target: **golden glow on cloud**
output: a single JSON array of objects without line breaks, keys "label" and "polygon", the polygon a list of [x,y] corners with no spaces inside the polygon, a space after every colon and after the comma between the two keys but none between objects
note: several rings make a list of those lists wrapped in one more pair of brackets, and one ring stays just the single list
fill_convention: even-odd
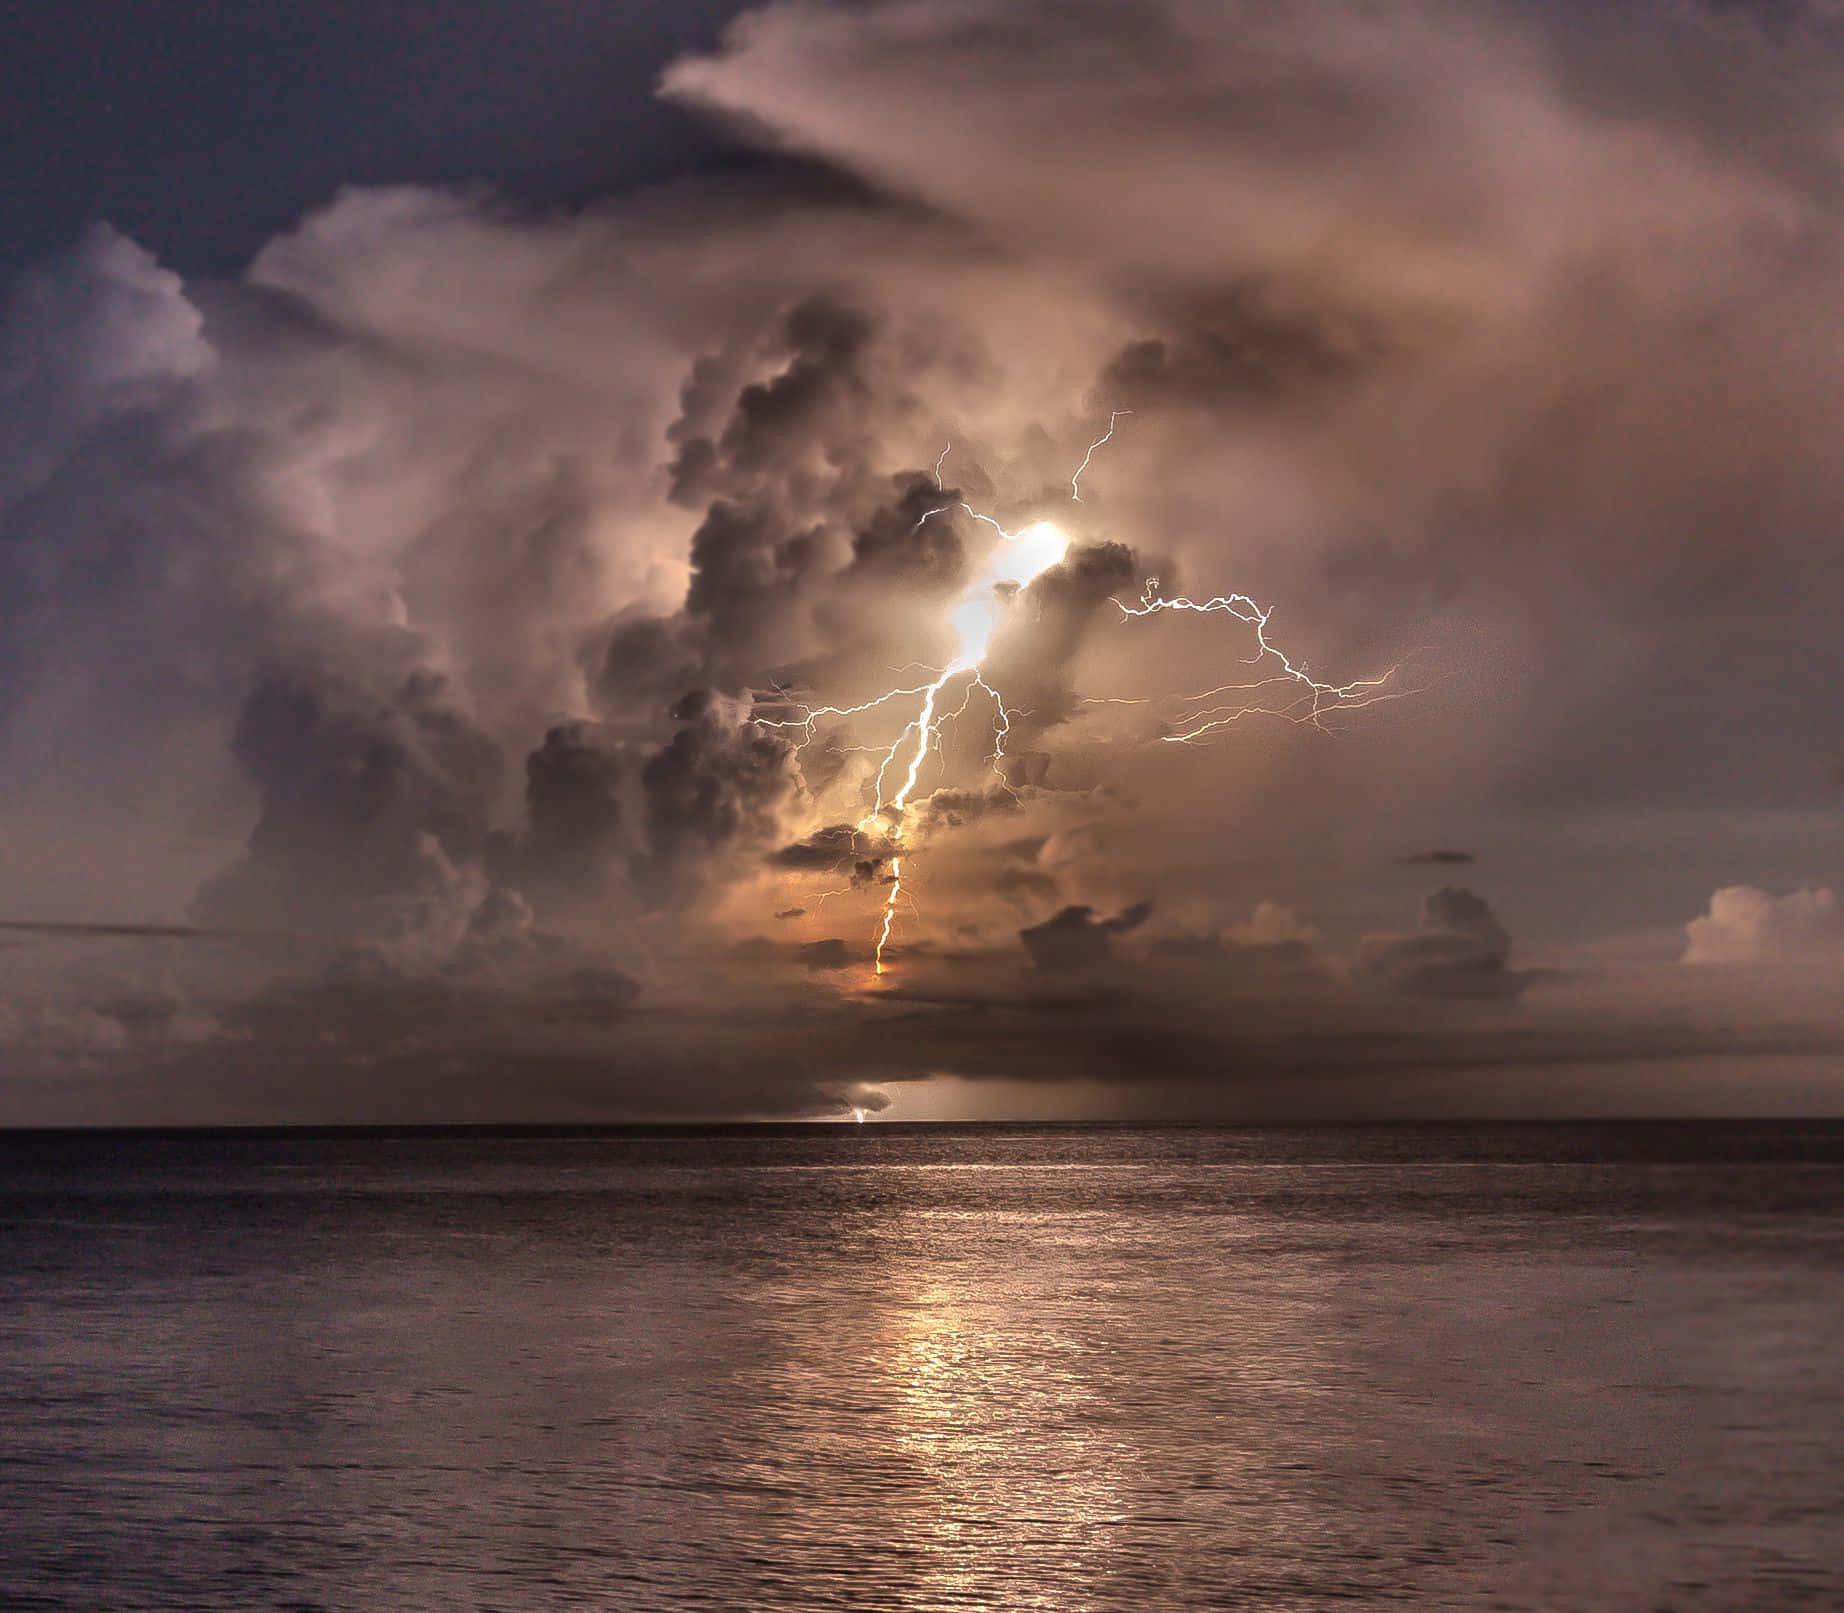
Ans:
[{"label": "golden glow on cloud", "polygon": [[[757,720],[765,728],[801,728],[810,740],[819,718],[858,716],[902,698],[919,698],[918,713],[883,751],[875,777],[875,806],[856,824],[859,832],[887,843],[890,867],[874,951],[874,975],[882,977],[899,904],[905,897],[903,852],[907,810],[931,755],[937,753],[941,724],[963,714],[978,694],[991,700],[993,747],[987,758],[1003,788],[1010,790],[1001,767],[1014,712],[982,673],[995,633],[1020,591],[1067,558],[1072,539],[1055,521],[1038,518],[1015,532],[963,501],[951,501],[924,512],[915,527],[957,508],[998,535],[969,585],[947,614],[957,640],[955,658],[928,684],[893,688],[851,707],[803,707],[799,717]],[[1266,637],[1269,614],[1246,595],[1233,594],[1202,601],[1160,598],[1157,578],[1149,579],[1138,607],[1115,601],[1125,620],[1173,611],[1226,615],[1254,629],[1257,649],[1251,660],[1278,668],[1268,677],[1185,696],[1189,709],[1166,741],[1192,743],[1246,715],[1262,712],[1315,723],[1333,707],[1360,707],[1385,698],[1396,668],[1375,679],[1335,685],[1318,680],[1276,648]],[[1105,433],[1091,443],[1070,481],[1071,502],[1081,503],[1080,478],[1101,446],[1110,441],[1123,411],[1112,412]],[[952,682],[965,678],[965,694],[957,709],[942,711],[942,695]],[[1210,702],[1231,692],[1254,695],[1247,703],[1213,706]],[[1256,692],[1283,685],[1288,697],[1277,705]],[[951,442],[936,461],[935,476],[938,485]],[[887,795],[890,778],[900,772],[901,782]]]}]

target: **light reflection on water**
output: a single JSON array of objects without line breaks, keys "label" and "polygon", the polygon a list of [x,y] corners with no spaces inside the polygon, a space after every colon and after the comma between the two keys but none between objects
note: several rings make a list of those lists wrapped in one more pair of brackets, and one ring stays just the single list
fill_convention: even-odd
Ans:
[{"label": "light reflection on water", "polygon": [[1206,1608],[1312,1609],[1395,1599],[1420,1608],[1764,1608],[1844,1604],[1831,1551],[1844,1479],[1844,1404],[1834,1367],[1844,1340],[1844,1172],[1834,1165],[1307,1159],[1186,1134],[1030,1132],[932,1140],[625,1141],[301,1142],[30,1157],[0,1150],[1,1605],[11,1607]]}]

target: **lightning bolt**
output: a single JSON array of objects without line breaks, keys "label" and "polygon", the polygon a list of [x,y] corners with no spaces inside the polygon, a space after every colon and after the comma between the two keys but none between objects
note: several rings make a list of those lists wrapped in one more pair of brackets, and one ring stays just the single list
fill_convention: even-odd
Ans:
[{"label": "lightning bolt", "polygon": [[[798,718],[754,719],[763,728],[805,730],[796,751],[811,741],[822,718],[859,716],[904,697],[920,697],[920,710],[888,747],[882,749],[875,785],[875,806],[855,825],[859,833],[892,847],[891,869],[874,956],[874,970],[879,977],[887,971],[883,955],[889,943],[898,904],[905,898],[902,845],[907,807],[920,781],[926,761],[937,748],[941,726],[964,715],[980,693],[992,701],[994,745],[988,759],[1002,787],[1008,788],[1003,775],[1004,745],[1014,713],[984,677],[977,663],[960,661],[944,669],[931,683],[893,689],[851,707],[806,707]],[[958,676],[967,679],[960,707],[945,713],[940,712],[942,694]],[[891,771],[902,768],[902,782],[889,794]],[[845,891],[825,892],[820,901]],[[907,767],[899,761],[907,749]],[[875,747],[857,747],[878,753]]]},{"label": "lightning bolt", "polygon": [[1071,477],[1071,500],[1080,504],[1079,480],[1082,474],[1087,470],[1095,452],[1111,440],[1117,420],[1125,415],[1131,414],[1132,410],[1117,410],[1110,413],[1108,424],[1104,434],[1090,445],[1081,463]]},{"label": "lightning bolt", "polygon": [[[1353,710],[1399,697],[1403,692],[1390,687],[1399,669],[1393,666],[1379,677],[1336,684],[1315,679],[1304,664],[1296,664],[1266,637],[1273,608],[1265,610],[1246,594],[1234,593],[1199,601],[1185,597],[1163,598],[1158,594],[1159,578],[1148,578],[1139,605],[1133,607],[1114,599],[1124,620],[1149,617],[1168,611],[1226,615],[1254,629],[1256,652],[1247,659],[1250,664],[1270,662],[1278,668],[1267,677],[1243,684],[1228,684],[1180,698],[1190,709],[1175,720],[1180,731],[1163,736],[1167,743],[1189,744],[1248,715],[1270,715],[1323,727],[1322,718],[1334,709]],[[1207,703],[1225,694],[1249,694],[1279,686],[1294,690],[1293,698],[1278,706],[1258,699],[1212,707]]]},{"label": "lightning bolt", "polygon": [[[781,689],[760,701],[794,715],[752,718],[762,728],[800,731],[797,752],[814,738],[821,720],[850,720],[907,699],[917,701],[916,712],[888,746],[850,747],[879,756],[872,809],[856,823],[856,833],[887,849],[890,867],[874,951],[874,974],[883,977],[899,903],[908,900],[905,883],[907,813],[930,757],[939,753],[941,727],[964,716],[980,695],[991,701],[993,746],[987,760],[1001,788],[1011,791],[1004,765],[1014,711],[984,675],[983,664],[1001,611],[1000,587],[1021,588],[1065,557],[1071,540],[1054,523],[1041,519],[1013,532],[992,516],[958,499],[924,511],[912,531],[955,508],[997,533],[998,542],[979,575],[954,608],[952,620],[961,638],[959,655],[944,669],[913,662],[894,672],[899,678],[913,667],[933,675],[930,681],[902,683],[854,705],[808,706]],[[1274,669],[1253,682],[1224,685],[1180,698],[1175,732],[1161,736],[1169,743],[1191,744],[1247,715],[1259,713],[1315,724],[1331,711],[1357,709],[1398,695],[1390,686],[1396,667],[1377,678],[1334,684],[1316,678],[1271,642],[1266,633],[1272,612],[1240,592],[1202,600],[1161,597],[1153,577],[1135,606],[1115,599],[1124,621],[1176,611],[1225,616],[1254,629],[1255,651],[1247,661]],[[1129,410],[1115,410],[1070,477],[1070,499],[1080,504],[1080,479]],[[961,678],[966,682],[958,707],[944,711],[944,694]],[[939,488],[951,438],[935,461],[934,480]],[[1278,688],[1291,692],[1278,703],[1261,695]],[[1214,704],[1234,694],[1251,698]],[[1105,698],[1097,703],[1145,703]]]},{"label": "lightning bolt", "polygon": [[[903,814],[935,734],[935,706],[940,693],[955,669],[951,668],[926,689],[921,712],[912,727],[916,735],[916,741],[904,782],[889,803],[896,820],[890,838],[900,849]],[[891,858],[892,879],[887,891],[881,925],[874,953],[874,973],[881,977],[885,972],[884,953],[889,941],[896,905],[902,894],[903,858],[899,849]],[[882,804],[882,775],[880,770],[878,818],[886,811]]]}]

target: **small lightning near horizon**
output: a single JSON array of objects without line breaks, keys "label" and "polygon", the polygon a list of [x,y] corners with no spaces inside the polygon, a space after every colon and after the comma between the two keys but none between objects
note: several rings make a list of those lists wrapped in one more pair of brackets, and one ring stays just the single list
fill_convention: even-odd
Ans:
[{"label": "small lightning near horizon", "polygon": [[[906,700],[916,701],[915,713],[888,746],[854,747],[879,755],[871,807],[854,827],[889,865],[873,954],[874,977],[884,976],[899,904],[906,899],[904,871],[908,811],[930,756],[938,752],[942,727],[966,714],[977,699],[991,702],[992,746],[986,758],[1002,789],[1011,790],[1004,767],[1013,718],[1021,715],[985,677],[984,665],[994,635],[1014,601],[1036,578],[1066,559],[1072,540],[1053,520],[1038,519],[1014,531],[963,500],[950,500],[923,513],[912,530],[956,508],[995,531],[998,540],[948,614],[958,644],[955,656],[944,669],[911,662],[933,676],[929,681],[901,683],[854,705],[808,705],[781,698],[776,703],[798,715],[751,719],[762,728],[804,731],[795,749],[804,748],[825,719],[849,720]],[[1158,578],[1149,578],[1136,606],[1114,599],[1124,622],[1174,611],[1227,616],[1254,630],[1256,648],[1248,663],[1273,666],[1269,676],[1181,697],[1175,732],[1160,736],[1168,743],[1192,744],[1235,721],[1258,712],[1317,725],[1332,709],[1356,709],[1396,695],[1390,688],[1396,667],[1376,678],[1333,684],[1314,677],[1267,639],[1270,613],[1245,594],[1233,593],[1202,601],[1158,595]],[[1081,504],[1080,479],[1129,410],[1115,410],[1070,477],[1070,500]],[[956,681],[965,681],[959,706],[945,710],[943,697]],[[1259,692],[1285,686],[1295,694],[1277,705]],[[950,437],[934,464],[936,486],[953,444]],[[1211,704],[1233,694],[1251,696],[1247,701]]]}]

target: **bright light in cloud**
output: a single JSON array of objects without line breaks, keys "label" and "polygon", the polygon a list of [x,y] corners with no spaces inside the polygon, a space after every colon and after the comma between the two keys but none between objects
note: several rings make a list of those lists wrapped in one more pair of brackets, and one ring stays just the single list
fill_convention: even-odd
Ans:
[{"label": "bright light in cloud", "polygon": [[1041,520],[1027,526],[994,548],[982,572],[981,585],[986,586],[1009,583],[1024,586],[1062,560],[1067,552],[1071,540],[1053,521]]},{"label": "bright light in cloud", "polygon": [[958,646],[956,658],[949,668],[949,672],[970,670],[983,660],[988,650],[992,633],[998,621],[999,601],[990,588],[967,599],[952,611],[950,619],[957,635]]},{"label": "bright light in cloud", "polygon": [[972,588],[949,615],[957,636],[957,654],[949,672],[970,671],[984,660],[1005,603],[995,590],[1023,587],[1064,559],[1071,540],[1053,521],[1039,520],[1013,534],[1004,535],[986,559]]}]

